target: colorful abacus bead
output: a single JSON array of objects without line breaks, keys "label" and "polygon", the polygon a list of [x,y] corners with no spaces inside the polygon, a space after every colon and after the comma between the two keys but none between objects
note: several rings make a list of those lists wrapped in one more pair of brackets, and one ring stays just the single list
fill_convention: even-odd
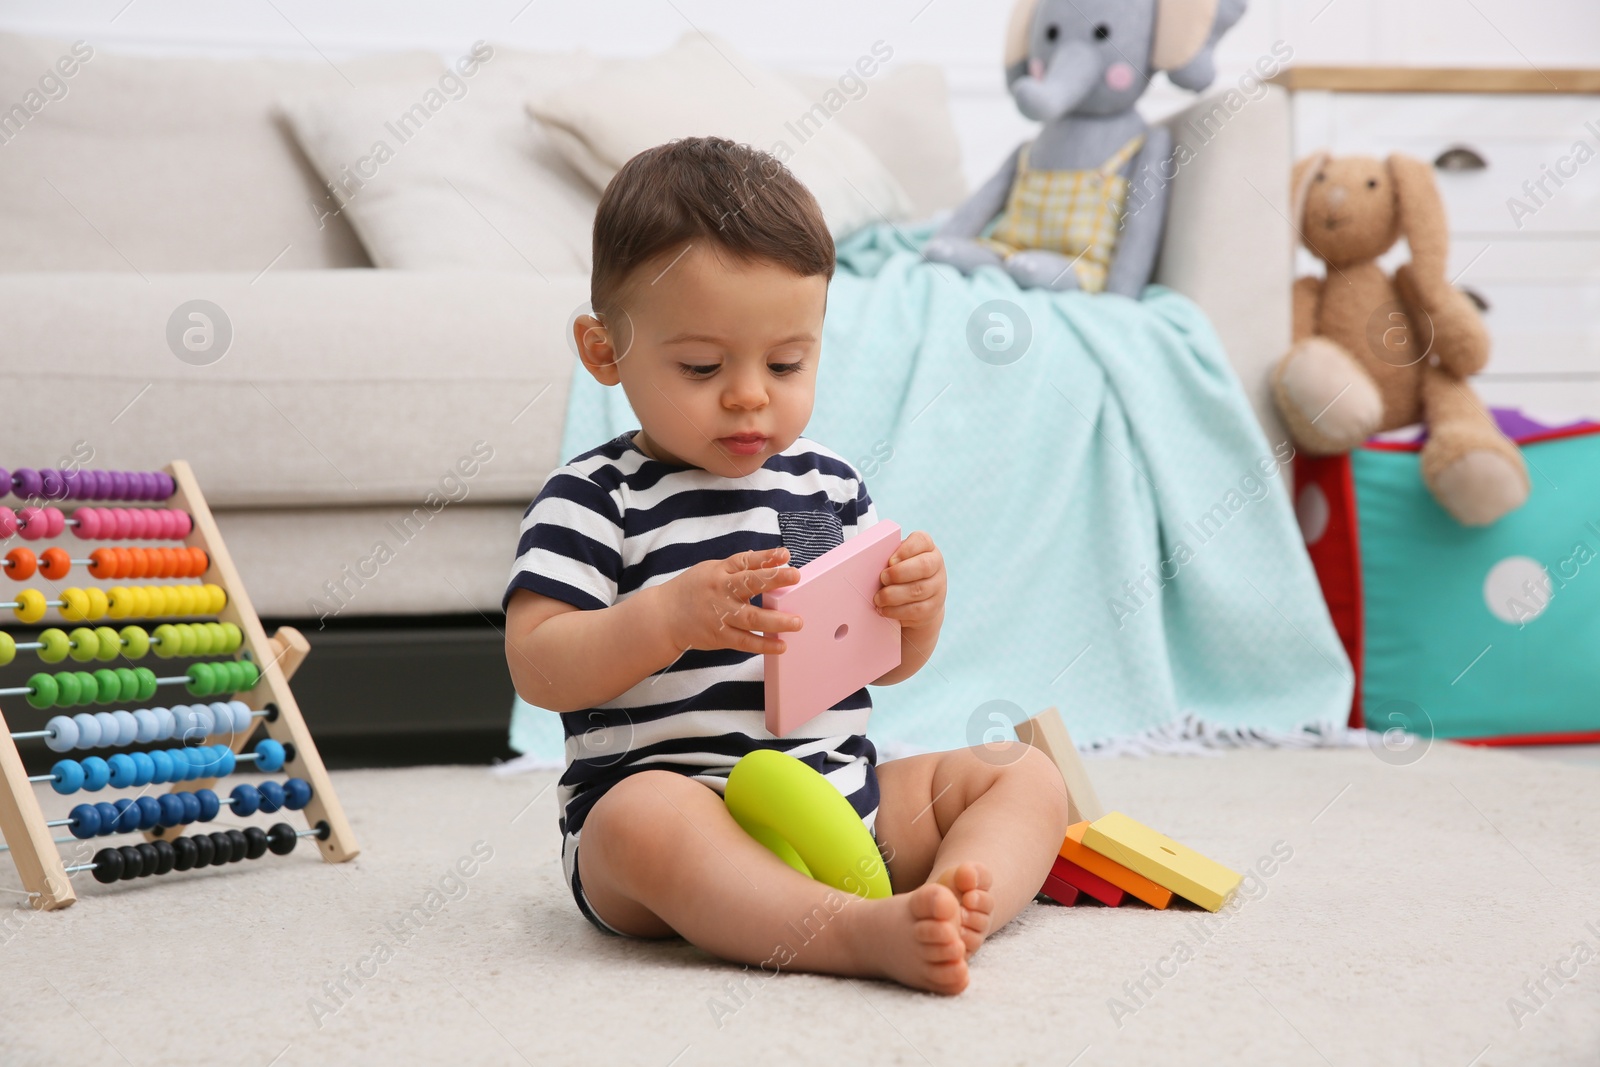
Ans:
[{"label": "colorful abacus bead", "polygon": [[270,738],[266,738],[256,744],[255,751],[256,770],[270,773],[280,770],[284,765],[287,755],[287,751],[282,743]]},{"label": "colorful abacus bead", "polygon": [[120,642],[115,631],[110,631],[111,642],[108,651],[102,648],[102,635],[99,630],[85,627],[74,628],[70,634],[52,626],[38,634],[38,657],[45,663],[59,663],[69,657],[78,662],[86,662],[92,659],[110,660],[115,658]]},{"label": "colorful abacus bead", "polygon": [[[55,628],[40,633],[40,643],[46,643],[47,635],[56,634],[66,638],[64,651],[76,662],[86,662],[100,658],[100,638],[94,629],[87,627],[76,627],[68,635]],[[41,659],[50,662],[45,655],[46,649],[41,649]],[[113,656],[108,658],[114,658],[115,647],[112,648]]]},{"label": "colorful abacus bead", "polygon": [[[282,769],[287,758],[286,746],[267,737],[256,744],[253,754],[237,755],[225,744],[168,749],[161,753],[115,754],[109,761],[93,755],[82,760],[66,759],[56,761],[48,775],[41,775],[29,780],[48,781],[57,794],[69,795],[80,790],[95,792],[109,785],[115,788],[128,788],[167,782],[225,777],[233,773],[239,761],[253,762],[257,770],[269,773]],[[283,801],[287,807],[290,797],[290,783],[301,780],[292,778],[284,787]],[[304,785],[304,798],[308,802],[311,795],[309,785]],[[296,786],[294,795],[297,800],[302,790]],[[255,803],[259,804],[259,793],[252,793]]]},{"label": "colorful abacus bead", "polygon": [[[91,869],[95,879],[103,884],[226,863],[259,858],[269,852],[282,856],[293,851],[301,834],[285,823],[278,823],[266,830],[256,827],[180,837],[170,842],[164,840],[97,851],[90,864],[72,869]],[[326,836],[326,823],[303,833],[313,836]]]},{"label": "colorful abacus bead", "polygon": [[[4,559],[4,567],[9,577],[18,581],[30,579],[37,572],[37,557],[31,549],[19,545],[7,553]],[[0,537],[10,536],[0,526]],[[7,509],[0,509],[1,513]]]},{"label": "colorful abacus bead", "polygon": [[60,469],[37,471],[18,471],[12,482],[19,496],[26,496],[22,479],[27,474],[27,486],[38,486],[33,494],[48,499],[70,499],[155,501],[169,499],[176,491],[175,481],[166,472],[127,472],[99,470]]},{"label": "colorful abacus bead", "polygon": [[38,641],[42,647],[38,650],[40,661],[51,664],[63,662],[74,648],[68,634],[58,628],[49,628],[38,634]]},{"label": "colorful abacus bead", "polygon": [[213,583],[181,585],[115,586],[106,593],[108,603],[106,613],[114,618],[217,614],[227,605],[227,596],[222,587]]},{"label": "colorful abacus bead", "polygon": [[30,677],[27,684],[29,691],[26,700],[35,709],[47,709],[55,706],[60,695],[58,684],[54,675],[41,672]]},{"label": "colorful abacus bead", "polygon": [[23,589],[16,595],[14,613],[18,621],[24,624],[38,623],[44,616],[47,609],[46,599],[40,591],[33,589]]},{"label": "colorful abacus bead", "polygon": [[286,799],[283,787],[279,783],[271,781],[263,781],[256,787],[259,799],[258,809],[264,813],[274,813],[284,807]]},{"label": "colorful abacus bead", "polygon": [[27,541],[54,538],[60,535],[65,526],[65,517],[59,508],[48,506],[42,507],[30,505],[17,510],[8,524]]},{"label": "colorful abacus bead", "polygon": [[40,553],[38,567],[38,572],[44,577],[52,581],[59,581],[65,578],[71,570],[71,558],[67,550],[58,546],[53,546]]},{"label": "colorful abacus bead", "polygon": [[13,484],[15,492],[19,499],[30,499],[39,497],[42,490],[42,479],[38,471],[30,468],[20,468],[13,474]]},{"label": "colorful abacus bead", "polygon": [[115,632],[121,647],[121,654],[130,659],[140,659],[147,655],[150,649],[150,636],[146,630],[136,625],[129,625]]},{"label": "colorful abacus bead", "polygon": [[[71,810],[67,823],[70,834],[79,839],[176,827],[197,822],[209,822],[216,818],[225,805],[211,789],[201,789],[191,792],[173,792],[158,797],[144,796],[133,799],[120,799],[113,803],[79,804]],[[282,786],[270,783],[282,791],[289,783]],[[234,814],[247,814],[238,811],[235,806]]]},{"label": "colorful abacus bead", "polygon": [[313,796],[312,786],[306,780],[296,777],[285,780],[284,791],[285,795],[284,804],[290,811],[301,810],[307,806]]},{"label": "colorful abacus bead", "polygon": [[[151,501],[167,499],[175,492],[175,484],[171,477],[163,472],[118,472],[98,470],[63,470],[58,472],[61,485],[61,499],[118,499],[140,501]],[[45,472],[40,472],[48,494],[50,484]]]},{"label": "colorful abacus bead", "polygon": [[[190,737],[189,732],[201,721],[190,706],[180,705],[174,708],[144,708],[131,712],[80,713],[74,716],[57,715],[45,724],[45,743],[53,752],[64,753],[75,748],[79,750]],[[205,732],[194,737],[247,734],[251,730],[255,713],[241,701],[211,703],[206,710]]]},{"label": "colorful abacus bead", "polygon": [[166,472],[119,472],[70,468],[19,469],[9,473],[0,467],[0,498],[13,491],[20,499],[58,500],[63,499],[113,499],[143,501],[165,500],[176,492],[175,481]]},{"label": "colorful abacus bead", "polygon": [[192,663],[186,673],[189,679],[187,690],[195,696],[203,696],[246,691],[254,688],[259,680],[259,670],[251,660],[224,660],[224,661]]},{"label": "colorful abacus bead", "polygon": [[52,787],[58,794],[69,795],[81,789],[94,792],[104,788],[110,780],[110,768],[107,761],[99,757],[90,756],[81,761],[69,759],[60,760],[51,768],[50,781]]},{"label": "colorful abacus bead", "polygon": [[74,510],[72,516],[76,537],[87,540],[180,540],[188,536],[192,529],[192,519],[188,513],[177,509],[147,508],[111,508],[79,507]]},{"label": "colorful abacus bead", "polygon": [[231,791],[230,798],[233,814],[237,816],[246,816],[254,814],[261,806],[262,797],[258,787],[242,782]]},{"label": "colorful abacus bead", "polygon": [[111,703],[119,701],[149,700],[154,694],[159,684],[154,672],[145,667],[129,668],[123,667],[115,669],[102,668],[93,672],[77,671],[60,672],[54,675],[42,672],[34,674],[28,679],[26,700],[32,707],[43,710],[58,706],[77,706],[89,703]]},{"label": "colorful abacus bead", "polygon": [[163,547],[104,547],[95,549],[89,556],[88,571],[96,578],[111,580],[131,578],[193,578],[203,576],[210,564],[208,554],[199,547],[186,546],[181,548]]},{"label": "colorful abacus bead", "polygon": [[[139,826],[140,830],[156,825],[169,828],[190,823],[212,821],[225,806],[236,816],[247,816],[259,812],[271,814],[281,809],[301,810],[309,803],[313,795],[309,783],[299,778],[290,778],[281,783],[268,780],[255,787],[244,782],[235,787],[226,801],[219,800],[215,792],[209,789],[170,793],[158,798],[158,813],[150,818],[150,826]],[[73,833],[81,837],[117,832],[111,829],[86,830],[81,832],[74,826]],[[91,805],[80,805],[72,811],[76,817]],[[85,819],[85,825],[93,825],[93,820]],[[99,825],[103,828],[106,824],[102,818]]]},{"label": "colorful abacus bead", "polygon": [[64,472],[60,470],[47,468],[39,471],[41,485],[40,496],[45,499],[55,500],[64,499],[67,495],[66,482],[63,476]]}]

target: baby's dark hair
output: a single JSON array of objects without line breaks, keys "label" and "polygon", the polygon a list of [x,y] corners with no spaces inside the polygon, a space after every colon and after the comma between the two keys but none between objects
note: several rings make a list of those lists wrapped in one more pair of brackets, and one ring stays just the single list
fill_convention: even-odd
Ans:
[{"label": "baby's dark hair", "polygon": [[770,261],[805,277],[821,274],[831,281],[835,263],[835,247],[820,208],[811,192],[775,156],[750,146],[717,136],[684,137],[643,151],[628,160],[606,186],[598,205],[594,228],[590,305],[603,322],[624,306],[638,284],[652,280],[632,277],[637,269],[664,251],[680,249],[697,238],[708,239],[737,261]]}]

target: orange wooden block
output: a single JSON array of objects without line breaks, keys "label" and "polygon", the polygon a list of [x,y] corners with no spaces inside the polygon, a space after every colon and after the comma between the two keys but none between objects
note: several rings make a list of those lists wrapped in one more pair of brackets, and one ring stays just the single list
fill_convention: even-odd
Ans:
[{"label": "orange wooden block", "polygon": [[1172,900],[1173,893],[1145,877],[1083,845],[1082,839],[1089,822],[1083,821],[1069,827],[1059,855],[1157,909],[1166,909]]}]

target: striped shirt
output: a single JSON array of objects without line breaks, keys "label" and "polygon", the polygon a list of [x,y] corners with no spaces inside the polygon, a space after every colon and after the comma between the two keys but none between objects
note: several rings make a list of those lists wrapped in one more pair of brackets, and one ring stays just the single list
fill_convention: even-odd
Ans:
[{"label": "striped shirt", "polygon": [[[552,471],[523,517],[517,554],[503,605],[519,587],[586,609],[608,608],[699,563],[787,545],[793,566],[801,566],[878,521],[860,474],[838,454],[802,436],[747,477],[730,478],[653,459],[633,443],[631,430]],[[779,738],[765,729],[763,656],[749,651],[689,649],[668,666],[594,708],[562,713],[567,765],[556,790],[564,855],[594,804],[616,781],[644,769],[665,769],[687,774],[723,794],[728,773],[740,757],[755,749],[774,748],[802,760],[833,782],[872,830],[878,806],[877,753],[865,734],[871,703],[865,686],[807,723],[799,733]]]}]

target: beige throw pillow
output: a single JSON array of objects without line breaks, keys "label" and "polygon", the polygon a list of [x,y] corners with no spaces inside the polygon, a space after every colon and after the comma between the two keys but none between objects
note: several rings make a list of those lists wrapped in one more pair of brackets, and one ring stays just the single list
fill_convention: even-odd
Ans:
[{"label": "beige throw pillow", "polygon": [[810,190],[819,202],[835,239],[872,222],[913,218],[916,210],[904,189],[872,151],[835,118],[824,102],[806,97],[786,78],[760,68],[719,36],[687,32],[672,49],[658,55],[636,59],[608,59],[594,76],[530,97],[527,111],[543,123],[553,145],[598,188],[603,188],[624,162],[642,150],[682,137],[707,134],[726,137],[774,153]]},{"label": "beige throw pillow", "polygon": [[526,96],[594,75],[599,61],[585,52],[529,53],[481,43],[451,62],[449,71],[402,85],[284,98],[279,103],[300,145],[336,194],[328,207],[352,224],[377,267],[405,269],[475,269],[587,275],[590,271],[592,222],[599,195],[563,158],[521,107]]}]

